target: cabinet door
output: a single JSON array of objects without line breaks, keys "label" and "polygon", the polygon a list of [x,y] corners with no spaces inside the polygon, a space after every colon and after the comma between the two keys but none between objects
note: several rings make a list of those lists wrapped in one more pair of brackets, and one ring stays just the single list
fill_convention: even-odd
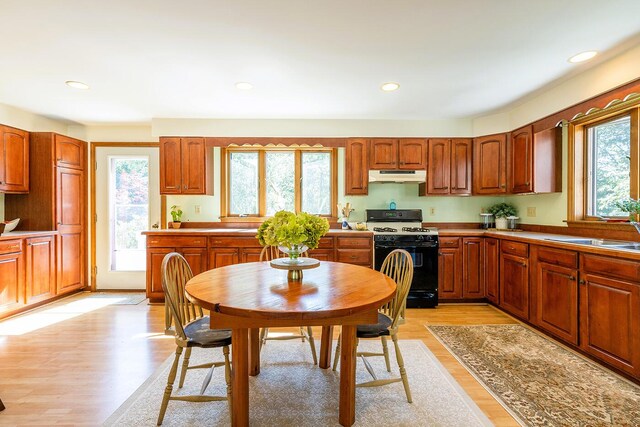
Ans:
[{"label": "cabinet door", "polygon": [[483,238],[472,237],[474,238],[463,238],[463,280],[463,298],[484,298],[485,294],[482,276],[483,256],[482,245]]},{"label": "cabinet door", "polygon": [[2,145],[0,149],[0,191],[11,193],[25,193],[29,191],[29,136],[28,132],[4,126],[0,126],[0,133],[2,140]]},{"label": "cabinet door", "polygon": [[506,183],[506,134],[493,135],[476,138],[474,142],[473,171],[473,192],[477,194],[495,194],[506,193],[507,188]]},{"label": "cabinet door", "polygon": [[210,269],[217,268],[229,265],[237,264],[239,261],[239,249],[233,248],[213,248],[209,250],[209,262],[208,264]]},{"label": "cabinet door", "polygon": [[260,255],[262,251],[262,248],[243,248],[240,252],[240,263],[255,262],[260,262]]},{"label": "cabinet door", "polygon": [[56,167],[56,223],[59,234],[57,241],[57,271],[58,275],[57,286],[57,294],[84,287],[85,265],[84,232],[84,171],[75,169]]},{"label": "cabinet door", "polygon": [[368,192],[368,141],[365,139],[349,139],[346,144],[345,161],[345,195],[366,195]]},{"label": "cabinet door", "polygon": [[473,156],[471,139],[452,139],[450,151],[451,152],[450,171],[450,194],[472,194],[472,160]]},{"label": "cabinet door", "polygon": [[398,165],[398,139],[372,139],[370,145],[370,169],[376,169],[380,170],[391,169],[397,169]]},{"label": "cabinet door", "polygon": [[425,143],[424,139],[408,138],[399,140],[398,157],[398,168],[408,170],[418,170],[425,169],[426,151]]},{"label": "cabinet door", "polygon": [[55,243],[54,236],[46,236],[26,239],[26,303],[34,303],[54,296],[56,291],[55,286],[56,282],[55,275],[56,271],[55,260]]},{"label": "cabinet door", "polygon": [[449,194],[450,176],[450,153],[451,141],[448,139],[429,139],[428,144],[427,190],[428,194]]},{"label": "cabinet door", "polygon": [[504,309],[512,314],[525,320],[529,320],[529,275],[528,260],[523,257],[502,253],[500,267],[500,307]]},{"label": "cabinet door", "polygon": [[516,193],[527,193],[533,191],[533,138],[532,126],[526,126],[511,133],[509,164],[511,192]]},{"label": "cabinet door", "polygon": [[23,257],[22,252],[0,254],[0,313],[12,311],[21,307],[24,305],[24,286]]},{"label": "cabinet door", "polygon": [[207,252],[206,248],[178,248],[177,252],[181,253],[186,260],[190,267],[194,276],[208,270],[207,269]]},{"label": "cabinet door", "polygon": [[340,262],[353,264],[371,267],[372,263],[372,254],[370,249],[337,249],[336,252],[337,261]]},{"label": "cabinet door", "polygon": [[484,268],[483,275],[484,287],[486,291],[486,295],[487,299],[495,304],[499,304],[500,302],[499,290],[500,278],[499,271],[500,257],[499,240],[495,238],[484,238]]},{"label": "cabinet door", "polygon": [[84,237],[84,233],[61,233],[58,235],[57,244],[57,252],[58,256],[57,269],[58,275],[56,291],[57,294],[63,293],[84,287],[84,252],[83,247]]},{"label": "cabinet door", "polygon": [[182,174],[182,194],[207,194],[206,154],[205,138],[181,138]]},{"label": "cabinet door", "polygon": [[438,297],[440,300],[445,299],[458,299],[462,297],[462,271],[461,252],[459,248],[443,248],[439,251],[438,266]]},{"label": "cabinet door", "polygon": [[574,345],[578,345],[578,299],[577,270],[544,262],[536,262],[532,285],[534,290],[533,294],[535,310],[532,315],[535,324],[556,336]]},{"label": "cabinet door", "polygon": [[640,285],[636,283],[631,283],[620,280],[616,280],[592,274],[581,274],[580,299],[580,311],[581,347],[596,357],[626,372],[636,376],[640,376]]},{"label": "cabinet door", "polygon": [[84,168],[84,142],[61,135],[55,135],[56,166],[74,169],[83,170]]},{"label": "cabinet door", "polygon": [[152,302],[164,301],[164,293],[162,287],[162,280],[161,267],[164,257],[171,252],[175,252],[175,248],[147,248],[147,261],[146,284],[146,295],[150,300]]},{"label": "cabinet door", "polygon": [[160,138],[160,149],[159,153],[160,169],[160,194],[181,194],[182,186],[182,174],[181,165],[182,161],[181,152],[181,138]]},{"label": "cabinet door", "polygon": [[334,250],[332,249],[315,249],[311,251],[310,250],[309,257],[312,258],[322,261],[334,261]]}]

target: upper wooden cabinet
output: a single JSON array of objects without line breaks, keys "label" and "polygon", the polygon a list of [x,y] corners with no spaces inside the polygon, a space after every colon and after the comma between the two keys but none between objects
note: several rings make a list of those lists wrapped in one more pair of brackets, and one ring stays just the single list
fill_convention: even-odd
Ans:
[{"label": "upper wooden cabinet", "polygon": [[11,193],[27,193],[29,190],[29,133],[22,130],[0,125],[0,138],[2,145],[0,148],[0,192]]},{"label": "upper wooden cabinet", "polygon": [[370,155],[369,168],[379,170],[391,170],[395,169],[408,170],[417,170],[425,168],[426,154],[426,147],[425,140],[421,138],[409,138],[395,139],[377,138],[370,141]]},{"label": "upper wooden cabinet", "polygon": [[82,141],[62,135],[55,134],[55,156],[56,166],[80,170],[84,169],[85,149],[85,143]]},{"label": "upper wooden cabinet", "polygon": [[160,142],[160,194],[188,194],[213,195],[213,154],[211,148],[206,147],[205,138],[193,138],[161,137]]},{"label": "upper wooden cabinet", "polygon": [[345,195],[364,195],[368,194],[368,140],[364,139],[349,139],[346,144],[345,161]]},{"label": "upper wooden cabinet", "polygon": [[429,194],[471,194],[472,178],[471,172],[472,158],[472,139],[467,139],[458,138],[456,139],[429,139],[427,145],[427,183],[420,185],[419,194],[422,196]]},{"label": "upper wooden cabinet", "polygon": [[510,188],[511,193],[539,193],[558,192],[562,190],[561,166],[562,148],[562,127],[547,129],[533,134],[532,126],[526,126],[511,133],[509,154]]},{"label": "upper wooden cabinet", "polygon": [[506,162],[507,134],[497,134],[475,138],[474,143],[473,168],[473,194],[501,194],[507,192],[506,173]]}]

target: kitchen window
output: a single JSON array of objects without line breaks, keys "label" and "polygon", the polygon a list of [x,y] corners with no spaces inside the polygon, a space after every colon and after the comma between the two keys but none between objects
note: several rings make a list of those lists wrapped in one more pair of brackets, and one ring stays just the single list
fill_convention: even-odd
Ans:
[{"label": "kitchen window", "polygon": [[223,167],[222,202],[223,219],[234,220],[241,218],[255,219],[274,215],[278,210],[302,211],[323,216],[336,217],[337,187],[336,149],[308,148],[267,148],[226,148],[223,152],[224,163]]}]

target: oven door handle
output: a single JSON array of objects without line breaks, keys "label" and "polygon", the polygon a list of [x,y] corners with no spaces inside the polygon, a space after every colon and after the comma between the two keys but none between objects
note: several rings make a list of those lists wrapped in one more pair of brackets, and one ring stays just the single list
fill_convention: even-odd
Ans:
[{"label": "oven door handle", "polygon": [[401,246],[403,247],[396,246],[376,245],[375,244],[374,249],[403,249],[409,251],[418,249],[418,247],[414,246]]}]

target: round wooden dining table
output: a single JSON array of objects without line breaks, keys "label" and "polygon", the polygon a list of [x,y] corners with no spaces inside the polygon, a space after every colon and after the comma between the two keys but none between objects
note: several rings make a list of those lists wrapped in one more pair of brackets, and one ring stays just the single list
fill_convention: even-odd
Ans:
[{"label": "round wooden dining table", "polygon": [[386,275],[366,267],[336,262],[322,261],[317,269],[305,270],[301,281],[287,281],[287,272],[270,267],[269,262],[260,262],[237,264],[209,270],[192,278],[186,285],[186,292],[189,299],[210,311],[211,329],[232,329],[232,409],[231,418],[233,426],[249,426],[249,375],[258,375],[260,371],[259,327],[322,326],[320,358],[320,368],[329,368],[333,329],[334,325],[342,325],[340,371],[339,423],[344,426],[351,426],[355,421],[356,325],[377,323],[377,310],[392,298],[396,290],[396,283]]}]

